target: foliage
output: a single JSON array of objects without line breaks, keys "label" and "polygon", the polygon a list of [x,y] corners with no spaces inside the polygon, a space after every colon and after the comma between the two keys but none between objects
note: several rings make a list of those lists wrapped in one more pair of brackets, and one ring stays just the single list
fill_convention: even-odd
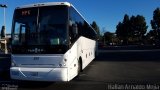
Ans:
[{"label": "foliage", "polygon": [[153,30],[160,30],[160,8],[157,8],[153,13],[153,19],[151,21],[151,25]]},{"label": "foliage", "polygon": [[99,27],[96,22],[97,21],[93,21],[91,25],[93,28],[97,33],[97,37],[100,38],[100,31]]},{"label": "foliage", "polygon": [[106,32],[105,31],[104,36],[106,43],[108,43],[112,42],[113,34],[114,33]]},{"label": "foliage", "polygon": [[147,30],[148,26],[146,24],[145,18],[142,16],[141,15],[133,16],[130,18],[126,13],[123,20],[123,22],[119,22],[117,26],[116,27],[116,32],[117,36],[122,42],[122,43],[126,45],[130,43],[137,43],[135,42],[141,43],[142,40]]},{"label": "foliage", "polygon": [[157,44],[159,45],[160,43],[160,9],[158,8],[154,10],[156,11],[153,12],[153,18],[150,23],[151,23],[152,29],[147,35],[148,39],[150,43],[158,45]]}]

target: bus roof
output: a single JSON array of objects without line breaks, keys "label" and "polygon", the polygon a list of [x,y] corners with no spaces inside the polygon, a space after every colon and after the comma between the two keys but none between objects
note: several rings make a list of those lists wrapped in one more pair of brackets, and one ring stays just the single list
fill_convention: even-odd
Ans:
[{"label": "bus roof", "polygon": [[21,6],[16,8],[16,9],[25,8],[38,7],[45,6],[49,6],[60,5],[73,6],[68,2],[47,2],[45,3],[39,3],[26,5]]}]

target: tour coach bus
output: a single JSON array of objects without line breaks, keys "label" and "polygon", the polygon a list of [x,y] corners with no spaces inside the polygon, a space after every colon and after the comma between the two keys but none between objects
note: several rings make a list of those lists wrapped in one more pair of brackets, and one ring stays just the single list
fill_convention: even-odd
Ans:
[{"label": "tour coach bus", "polygon": [[76,9],[73,5],[67,2],[50,2],[48,3],[41,3],[37,4],[25,5],[21,7],[17,7],[14,12],[12,28],[12,49],[11,62],[10,75],[12,79],[22,80],[41,81],[69,81],[73,79],[82,70],[95,58],[96,46],[96,39],[97,33],[93,29]]}]

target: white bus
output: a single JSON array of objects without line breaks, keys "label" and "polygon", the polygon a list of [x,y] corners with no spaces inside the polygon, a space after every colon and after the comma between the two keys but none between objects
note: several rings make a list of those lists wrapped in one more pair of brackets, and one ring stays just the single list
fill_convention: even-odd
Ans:
[{"label": "white bus", "polygon": [[10,75],[12,79],[22,80],[41,81],[69,81],[76,77],[80,71],[84,69],[95,57],[96,45],[96,38],[97,34],[92,28],[85,20],[79,12],[75,9],[73,5],[67,2],[50,2],[48,3],[43,3],[21,6],[23,7],[17,7],[14,12],[12,30],[12,49],[11,62]]}]

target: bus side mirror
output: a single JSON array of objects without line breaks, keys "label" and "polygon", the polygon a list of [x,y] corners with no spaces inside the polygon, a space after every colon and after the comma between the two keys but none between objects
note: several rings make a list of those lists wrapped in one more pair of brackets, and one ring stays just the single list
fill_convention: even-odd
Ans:
[{"label": "bus side mirror", "polygon": [[1,33],[1,38],[5,38],[5,26],[2,26]]}]

